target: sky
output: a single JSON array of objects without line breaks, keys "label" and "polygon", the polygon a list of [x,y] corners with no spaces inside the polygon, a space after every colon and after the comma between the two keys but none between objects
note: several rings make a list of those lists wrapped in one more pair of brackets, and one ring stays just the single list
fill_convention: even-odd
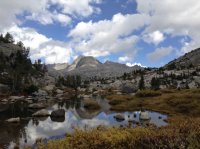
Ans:
[{"label": "sky", "polygon": [[103,63],[107,60],[126,64],[131,67],[136,64],[148,67],[159,67],[180,56],[192,50],[200,47],[200,1],[196,0],[19,0],[0,0],[0,32],[4,34],[9,31],[14,37],[16,42],[21,40],[26,47],[30,47],[30,58],[34,61],[40,58],[45,64],[64,63],[72,63],[74,59],[81,55],[89,56],[93,56]]}]

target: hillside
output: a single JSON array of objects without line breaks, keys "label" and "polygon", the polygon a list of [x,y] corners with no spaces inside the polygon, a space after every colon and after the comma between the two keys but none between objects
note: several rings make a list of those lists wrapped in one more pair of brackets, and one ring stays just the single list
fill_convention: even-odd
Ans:
[{"label": "hillside", "polygon": [[[16,45],[11,35],[9,33],[9,37],[7,40],[6,38],[1,36],[0,45],[0,60],[1,58],[0,65],[0,93],[4,92],[19,93],[23,92],[24,91],[28,89],[26,88],[32,87],[33,89],[33,85],[38,85],[42,83],[42,81],[36,81],[39,79],[43,78],[46,71],[46,67],[42,64],[40,60],[36,61],[33,65],[29,57],[29,48],[24,47],[23,43],[19,41]],[[34,86],[35,90],[38,87]]]},{"label": "hillside", "polygon": [[179,58],[172,61],[165,65],[164,68],[171,69],[183,69],[192,67],[196,67],[200,65],[200,48],[196,49],[191,51],[192,52],[187,53],[184,55],[180,57]]}]

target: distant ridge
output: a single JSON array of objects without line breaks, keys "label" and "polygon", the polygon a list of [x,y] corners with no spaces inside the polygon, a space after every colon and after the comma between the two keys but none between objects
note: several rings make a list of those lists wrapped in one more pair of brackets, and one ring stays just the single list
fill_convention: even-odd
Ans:
[{"label": "distant ridge", "polygon": [[71,65],[66,64],[64,65],[67,66],[62,69],[55,69],[57,68],[63,68],[62,67],[64,64],[58,64],[48,65],[49,74],[55,77],[61,76],[72,75],[78,75],[82,76],[82,78],[86,79],[96,77],[103,78],[112,77],[116,77],[121,76],[125,73],[128,73],[134,71],[134,70],[143,69],[142,67],[136,65],[136,66],[131,67],[127,66],[124,64],[117,63],[115,62],[107,61],[104,63],[102,63],[93,57],[91,56],[79,56]]}]

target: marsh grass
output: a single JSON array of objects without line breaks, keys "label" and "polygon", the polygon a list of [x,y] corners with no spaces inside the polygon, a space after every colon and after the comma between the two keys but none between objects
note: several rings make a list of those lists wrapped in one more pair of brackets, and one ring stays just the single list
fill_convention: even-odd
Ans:
[{"label": "marsh grass", "polygon": [[128,95],[111,95],[107,96],[107,100],[108,98],[110,105],[111,103],[111,109],[117,111],[134,111],[139,109],[142,108],[148,109],[165,113],[172,115],[179,115],[196,116],[200,116],[200,89],[192,89],[188,90],[171,90],[151,91],[145,91],[145,90],[139,93],[134,96]]},{"label": "marsh grass", "polygon": [[72,135],[68,135],[64,138],[59,140],[51,140],[46,144],[39,142],[37,148],[42,149],[108,149],[175,149],[200,149],[200,90],[198,89],[188,90],[163,90],[159,91],[160,95],[152,96],[152,92],[155,93],[154,91],[149,91],[151,97],[147,96],[146,91],[145,92],[145,96],[119,95],[109,93],[108,100],[111,105],[111,110],[126,111],[132,111],[137,110],[142,107],[148,109],[155,111],[167,113],[171,116],[166,121],[170,124],[159,128],[148,126],[150,127],[138,127],[134,128],[126,127],[113,127],[111,128],[99,127],[87,130],[76,129]]},{"label": "marsh grass", "polygon": [[117,127],[110,128],[100,127],[96,128],[86,131],[80,129],[76,129],[74,133],[65,137],[64,139],[56,140],[50,140],[47,144],[39,143],[37,148],[43,149],[47,149],[45,148],[52,149],[159,149],[157,148],[164,149],[200,149],[200,118],[187,118],[189,119],[181,118],[178,119],[173,119],[173,124],[159,128],[151,127],[138,127],[134,128],[124,127],[123,128]]},{"label": "marsh grass", "polygon": [[157,90],[158,91],[152,90],[140,90],[142,91],[138,91],[135,95],[137,97],[153,97],[160,96],[162,93],[161,92]]}]

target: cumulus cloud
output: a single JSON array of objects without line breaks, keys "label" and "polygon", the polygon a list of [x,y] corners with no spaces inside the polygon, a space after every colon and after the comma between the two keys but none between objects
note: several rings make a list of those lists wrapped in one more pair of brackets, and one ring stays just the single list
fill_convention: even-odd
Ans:
[{"label": "cumulus cloud", "polygon": [[44,10],[46,11],[44,11],[37,13],[32,13],[31,15],[27,16],[26,15],[26,19],[39,21],[41,24],[45,25],[49,24],[53,24],[55,22],[60,22],[62,26],[63,25],[65,26],[69,24],[70,24],[72,19],[67,15],[61,13],[53,12],[54,13]]},{"label": "cumulus cloud", "polygon": [[146,28],[145,32],[150,33],[156,30],[163,32],[172,36],[188,36],[192,39],[187,45],[183,44],[183,48],[181,50],[182,53],[188,52],[193,49],[199,47],[200,43],[200,36],[199,32],[200,28],[200,20],[197,18],[200,18],[200,1],[194,0],[182,0],[181,2],[177,0],[137,0],[137,10],[139,13],[148,14],[151,16],[150,23],[150,25]]},{"label": "cumulus cloud", "polygon": [[151,33],[144,35],[143,39],[144,37],[144,41],[146,41],[148,43],[155,43],[153,44],[157,45],[161,42],[164,41],[165,38],[163,33],[157,30],[158,31],[155,31]]},{"label": "cumulus cloud", "polygon": [[39,59],[44,59],[45,63],[50,64],[56,63],[60,63],[69,62],[72,57],[73,57],[73,53],[70,47],[70,46],[63,42],[54,40],[51,38],[46,37],[46,36],[39,33],[35,30],[31,28],[27,28],[27,27],[20,28],[16,26],[14,26],[10,28],[5,30],[5,32],[9,32],[14,36],[16,41],[23,41],[23,42],[26,47],[30,47],[30,56],[33,61]]},{"label": "cumulus cloud", "polygon": [[157,48],[156,50],[151,53],[150,53],[146,56],[150,59],[149,60],[153,61],[157,61],[164,57],[170,55],[168,54],[172,54],[171,53],[174,49],[171,47],[160,47],[162,48]]},{"label": "cumulus cloud", "polygon": [[78,0],[51,0],[52,3],[58,5],[59,8],[61,8],[63,13],[72,15],[76,15],[86,17],[94,13],[99,13],[101,10],[98,8],[91,5],[94,4],[100,4],[101,2],[101,0],[80,0],[82,1]]},{"label": "cumulus cloud", "polygon": [[137,14],[129,15],[131,14],[123,15],[121,13],[115,14],[111,20],[103,20],[96,22],[88,21],[90,22],[81,22],[77,24],[75,28],[71,30],[68,36],[72,38],[72,42],[74,46],[74,50],[75,49],[79,51],[88,55],[96,56],[96,57],[109,55],[109,54],[118,52],[123,50],[125,52],[130,51],[128,52],[134,53],[136,49],[137,50],[134,46],[137,42],[138,40],[138,36],[132,34],[134,30],[135,31],[139,29],[145,25],[149,23],[149,19],[148,15],[138,14]]},{"label": "cumulus cloud", "polygon": [[0,25],[0,29],[5,28],[3,27],[11,26],[14,24],[19,24],[24,21],[27,21],[25,20],[21,20],[16,17],[20,15],[25,17],[25,19],[29,19],[37,21],[44,25],[49,24],[53,24],[51,23],[57,22],[61,23],[63,25],[68,25],[71,21],[71,16],[76,17],[87,17],[94,13],[98,13],[102,10],[92,5],[95,4],[100,4],[102,0],[48,0],[22,0],[18,1],[14,0],[8,0],[4,1],[0,1],[0,20],[3,20]]},{"label": "cumulus cloud", "polygon": [[[137,13],[133,14],[123,14],[119,13],[114,15],[110,20],[106,19],[97,21],[80,22],[72,28],[68,35],[70,45],[52,39],[39,33],[36,30],[26,27],[21,28],[16,26],[29,19],[37,21],[45,25],[59,22],[62,25],[69,25],[75,19],[87,17],[95,13],[100,13],[101,9],[97,6],[104,0],[23,0],[17,1],[15,0],[8,0],[4,1],[0,1],[0,19],[3,20],[0,24],[0,31],[5,30],[8,26],[10,32],[15,36],[16,40],[22,40],[26,46],[31,46],[31,56],[33,59],[40,58],[44,58],[47,63],[60,62],[68,62],[70,58],[74,56],[73,52],[85,55],[89,55],[97,57],[103,56],[104,57],[112,54],[124,52],[122,56],[117,59],[121,62],[130,62],[136,54],[138,50],[137,44],[141,39],[148,43],[152,43],[158,48],[147,56],[150,59],[159,59],[169,54],[173,48],[171,47],[164,48],[159,46],[160,43],[171,37],[178,36],[183,38],[188,37],[192,40],[182,41],[182,48],[176,53],[182,54],[199,47],[200,43],[200,36],[199,32],[200,28],[200,1],[194,0],[182,0],[181,2],[177,0],[136,0],[137,6]],[[133,0],[127,0],[127,3],[133,2]],[[134,31],[140,31],[136,33],[136,35]],[[73,48],[76,51],[72,51]]]}]

